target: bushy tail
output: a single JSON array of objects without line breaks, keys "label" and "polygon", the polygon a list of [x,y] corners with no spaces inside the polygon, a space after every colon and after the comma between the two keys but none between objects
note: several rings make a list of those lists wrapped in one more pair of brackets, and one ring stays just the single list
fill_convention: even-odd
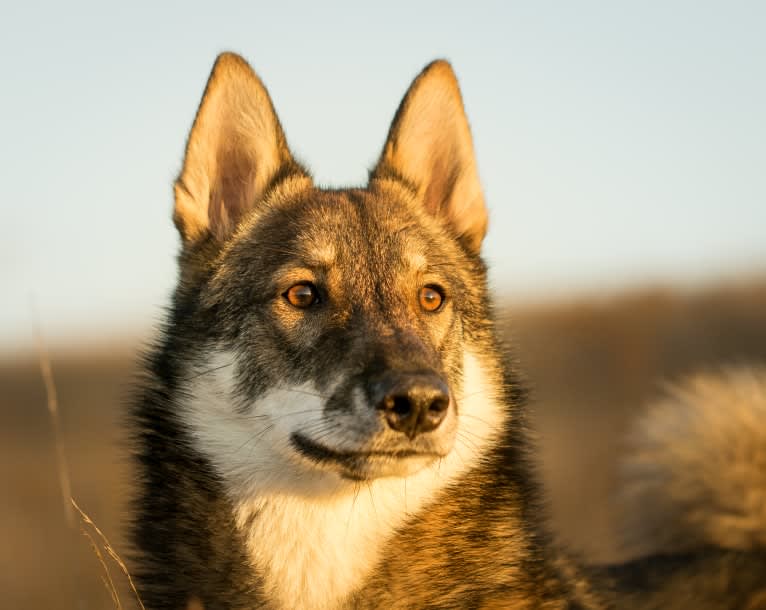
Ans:
[{"label": "bushy tail", "polygon": [[619,520],[622,551],[631,555],[680,551],[710,545],[731,549],[746,550],[766,547],[766,366],[730,368],[717,373],[696,374],[669,388],[667,396],[651,406],[632,432],[629,442],[629,450],[621,465],[619,487]]}]

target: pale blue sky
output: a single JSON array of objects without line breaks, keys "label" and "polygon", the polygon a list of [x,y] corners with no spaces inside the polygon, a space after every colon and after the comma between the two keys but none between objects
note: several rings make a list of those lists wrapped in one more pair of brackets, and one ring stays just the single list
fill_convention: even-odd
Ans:
[{"label": "pale blue sky", "polygon": [[0,10],[0,200],[3,221],[0,225],[0,335],[4,347],[14,349],[32,339],[29,298],[33,292],[47,333],[53,342],[90,337],[114,341],[159,319],[174,281],[177,238],[171,222],[171,183],[180,166],[185,138],[214,58],[220,50],[237,50],[250,61],[270,89],[292,148],[323,184],[361,183],[380,150],[390,119],[411,78],[434,56],[451,59],[460,79],[492,215],[485,253],[493,266],[492,281],[500,293],[521,299],[541,299],[576,293],[595,293],[655,282],[687,285],[766,269],[766,2],[414,2],[385,3],[169,2],[4,2]]}]

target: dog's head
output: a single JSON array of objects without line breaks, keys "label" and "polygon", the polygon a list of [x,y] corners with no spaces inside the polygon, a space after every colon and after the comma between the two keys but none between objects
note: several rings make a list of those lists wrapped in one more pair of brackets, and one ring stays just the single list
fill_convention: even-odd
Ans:
[{"label": "dog's head", "polygon": [[415,79],[398,110],[379,161],[366,188],[338,190],[317,189],[306,171],[294,160],[266,90],[251,68],[238,55],[224,54],[215,64],[189,138],[183,170],[176,184],[175,222],[182,236],[181,279],[176,295],[173,330],[182,338],[188,355],[183,380],[185,420],[203,450],[235,484],[310,489],[314,484],[408,476],[454,453],[462,438],[464,461],[498,428],[503,417],[493,398],[498,373],[489,338],[485,272],[479,253],[488,220],[474,158],[472,140],[454,73],[446,61],[433,62]]}]

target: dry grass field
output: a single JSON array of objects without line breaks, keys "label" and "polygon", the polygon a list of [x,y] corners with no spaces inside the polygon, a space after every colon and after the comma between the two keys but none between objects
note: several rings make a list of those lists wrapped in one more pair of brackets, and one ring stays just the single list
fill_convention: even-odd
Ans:
[{"label": "dry grass field", "polygon": [[[528,375],[534,398],[534,421],[540,435],[539,465],[550,500],[554,526],[564,540],[599,560],[612,556],[609,531],[619,526],[611,521],[608,503],[615,460],[620,450],[621,437],[632,415],[657,393],[661,382],[693,369],[749,361],[766,361],[766,280],[683,295],[661,291],[643,292],[608,300],[508,309],[505,324],[517,358]],[[0,477],[3,491],[0,506],[0,594],[3,607],[18,609],[114,608],[101,580],[102,568],[78,527],[68,528],[58,480],[55,445],[37,360],[5,357],[0,366]],[[128,555],[121,529],[130,488],[130,469],[126,461],[121,413],[134,371],[135,345],[52,353],[53,373],[58,389],[62,426],[74,496],[122,554]],[[126,607],[133,607],[126,592],[121,596]],[[115,568],[112,576],[122,584],[124,580]]]}]

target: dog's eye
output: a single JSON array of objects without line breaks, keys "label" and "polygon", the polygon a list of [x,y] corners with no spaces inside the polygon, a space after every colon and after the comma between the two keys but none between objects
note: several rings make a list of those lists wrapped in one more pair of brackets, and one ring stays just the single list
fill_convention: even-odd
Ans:
[{"label": "dog's eye", "polygon": [[441,289],[435,286],[426,286],[421,288],[419,294],[419,302],[422,309],[428,312],[435,312],[442,306],[444,299]]},{"label": "dog's eye", "polygon": [[305,309],[313,305],[319,301],[317,290],[313,285],[306,283],[299,283],[288,289],[283,295],[291,305],[297,308]]}]

